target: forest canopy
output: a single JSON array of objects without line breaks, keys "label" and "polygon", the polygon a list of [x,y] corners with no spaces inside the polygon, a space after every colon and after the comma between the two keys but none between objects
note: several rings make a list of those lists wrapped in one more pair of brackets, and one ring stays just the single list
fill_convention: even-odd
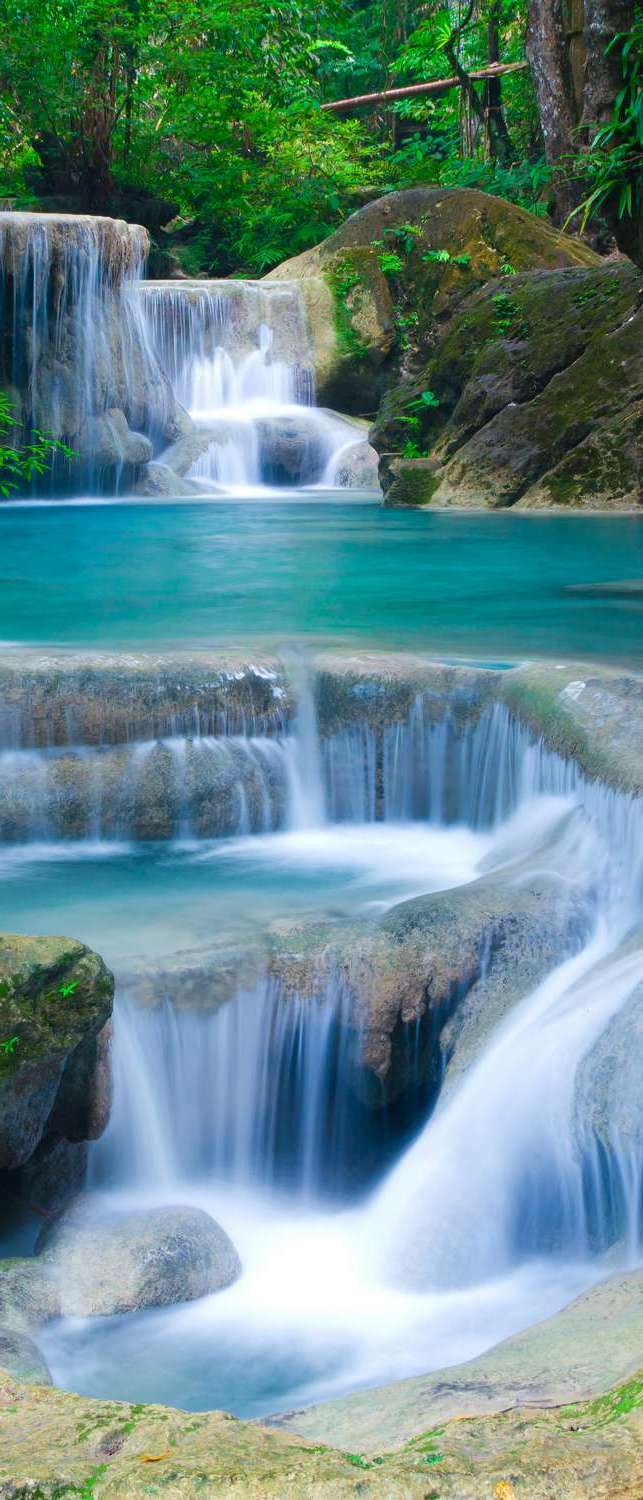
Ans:
[{"label": "forest canopy", "polygon": [[[606,247],[621,227],[626,250],[635,234],[640,202],[642,8],[626,0],[441,0],[152,0],[0,0],[3,49],[0,64],[0,192],[7,206],[115,213],[144,221],[163,244],[162,226],[173,224],[172,245],[187,272],[259,274],[322,239],[350,212],[374,195],[418,182],[481,187],[576,228],[589,225]],[[438,92],[340,110],[323,108],[334,101],[427,81],[455,78],[456,84]],[[530,65],[494,76],[494,66],[522,62]],[[490,77],[471,76],[491,66]]]}]

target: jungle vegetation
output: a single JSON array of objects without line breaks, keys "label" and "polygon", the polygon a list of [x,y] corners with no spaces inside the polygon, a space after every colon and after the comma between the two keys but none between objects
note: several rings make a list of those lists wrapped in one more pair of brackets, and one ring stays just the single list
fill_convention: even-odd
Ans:
[{"label": "jungle vegetation", "polygon": [[[629,0],[248,0],[0,0],[0,196],[6,206],[116,213],[147,224],[159,245],[170,244],[189,273],[258,274],[315,243],[370,196],[417,183],[481,187],[592,236],[600,249],[618,242],[629,254],[640,254],[643,10]],[[434,92],[328,109],[335,101],[443,79],[456,81]],[[493,71],[511,63],[524,65],[506,73]],[[491,66],[491,77],[473,77]]]}]

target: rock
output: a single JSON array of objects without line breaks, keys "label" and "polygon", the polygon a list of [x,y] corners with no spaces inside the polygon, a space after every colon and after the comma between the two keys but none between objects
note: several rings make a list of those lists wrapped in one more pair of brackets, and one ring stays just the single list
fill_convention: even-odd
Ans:
[{"label": "rock", "polygon": [[[643,1054],[643,983],[639,983],[629,998],[614,1016],[589,1052],[581,1061],[577,1072],[575,1094],[577,1136],[582,1149],[591,1140],[599,1143],[605,1157],[635,1163],[640,1161],[643,1144],[643,1115],[640,1097],[640,1061]],[[643,948],[643,931],[639,930],[623,944],[615,957],[627,961],[628,957],[636,958]],[[611,967],[612,959],[605,966]]]},{"label": "rock", "polygon": [[379,490],[378,457],[376,450],[368,442],[363,440],[343,450],[337,464],[334,482],[340,487]]},{"label": "rock", "polygon": [[146,465],[141,476],[133,488],[133,493],[141,496],[176,498],[180,496],[198,493],[202,492],[199,486],[186,478],[182,478],[166,463],[154,460]]},{"label": "rock", "polygon": [[52,1385],[51,1375],[47,1365],[37,1346],[28,1336],[3,1328],[0,1324],[0,1368],[8,1372],[14,1379],[37,1385]]},{"label": "rock", "polygon": [[210,1216],[199,1209],[173,1206],[136,1211],[117,1212],[96,1202],[90,1195],[84,1195],[41,1231],[36,1248],[37,1257],[57,1284],[61,1316],[114,1315],[149,1307],[165,1306],[206,1296],[230,1285],[240,1275],[241,1265],[236,1250],[222,1228]]},{"label": "rock", "polygon": [[117,408],[111,408],[102,416],[93,418],[87,425],[82,436],[82,444],[86,451],[91,454],[93,462],[100,468],[127,466],[134,468],[146,463],[151,459],[153,450],[151,441],[142,433],[131,431],[124,413]]},{"label": "rock", "polygon": [[560,960],[561,952],[582,942],[591,917],[585,894],[565,881],[565,828],[547,848],[547,876],[535,874],[528,861],[484,876],[468,884],[396,904],[377,924],[311,924],[274,937],[268,966],[271,977],[279,983],[286,1003],[292,994],[313,998],[324,993],[331,981],[339,983],[350,1002],[345,1020],[355,1034],[354,1063],[348,1075],[349,1085],[363,1104],[377,1111],[418,1092],[423,1112],[437,1097],[446,1098],[457,1077],[481,1054],[489,1034],[512,1008],[531,991]]},{"label": "rock", "polygon": [[20,1334],[33,1333],[45,1322],[59,1314],[59,1300],[55,1283],[47,1267],[42,1261],[31,1258],[13,1258],[0,1261],[0,1324],[4,1330],[9,1329]]},{"label": "rock", "polygon": [[[361,413],[372,411],[385,391],[400,377],[410,358],[427,358],[435,341],[436,330],[444,328],[467,295],[510,267],[511,273],[537,269],[600,265],[599,257],[582,244],[550,228],[543,220],[512,204],[476,190],[420,187],[389,194],[366,205],[321,244],[270,271],[269,279],[301,279],[314,350],[317,386],[320,399],[342,410]],[[384,254],[395,255],[399,264],[386,272],[382,264]]]},{"label": "rock", "polygon": [[106,1067],[101,1035],[112,1010],[113,978],[98,955],[77,941],[54,937],[28,937],[0,934],[0,1038],[15,1044],[0,1055],[0,1170],[16,1169],[29,1163],[39,1147],[51,1144],[62,1137],[70,1141],[81,1141],[100,1133],[106,1123],[107,1099],[98,1104],[94,1093],[97,1069]]},{"label": "rock", "polygon": [[[643,1334],[643,1273],[639,1269],[612,1277],[578,1297],[559,1313],[513,1336],[466,1363],[375,1389],[362,1391],[272,1420],[314,1442],[329,1441],[360,1452],[381,1452],[456,1416],[460,1428],[468,1426],[463,1419],[498,1413],[520,1405],[525,1424],[525,1406],[562,1406],[597,1394],[613,1383],[631,1377],[639,1368]],[[485,1494],[483,1488],[453,1491],[456,1495]],[[540,1499],[544,1492],[539,1478],[532,1494]],[[590,1490],[572,1489],[573,1497],[594,1493]],[[563,1492],[555,1487],[548,1492],[557,1496]]]},{"label": "rock", "polygon": [[321,476],[325,465],[326,449],[323,430],[317,413],[311,407],[310,414],[304,413],[300,416],[260,417],[255,424],[259,439],[261,472],[264,482],[277,485],[294,485],[315,483]]},{"label": "rock", "polygon": [[[495,281],[466,300],[451,319],[421,372],[392,386],[385,396],[371,438],[381,455],[381,476],[390,503],[531,508],[578,505],[596,508],[637,506],[640,495],[640,436],[643,401],[643,362],[640,355],[642,313],[636,313],[637,273],[625,262],[592,269],[538,272]],[[408,412],[415,413],[414,441],[428,456],[412,460],[399,455],[409,437]],[[422,407],[422,392],[430,389],[436,401]]]}]

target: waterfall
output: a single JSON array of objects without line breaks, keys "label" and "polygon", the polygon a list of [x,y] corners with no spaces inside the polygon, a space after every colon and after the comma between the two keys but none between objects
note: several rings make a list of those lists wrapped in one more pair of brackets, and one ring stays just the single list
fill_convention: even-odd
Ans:
[{"label": "waterfall", "polygon": [[355,1037],[347,1024],[347,1002],[340,985],[332,984],[318,1002],[283,997],[274,981],[261,981],[211,1012],[178,1013],[167,1000],[149,1012],[123,998],[119,1004],[113,1117],[106,1134],[94,1152],[94,1178],[116,1178],[124,1186],[176,1185],[179,1181],[209,1178],[247,1188],[249,1184],[285,1187],[299,1199],[313,1201],[323,1183],[335,1190],[345,1185],[346,1158],[354,1152],[357,1109],[349,1084],[354,1066]]},{"label": "waterfall", "polygon": [[334,484],[340,458],[364,443],[364,432],[352,421],[317,409],[314,404],[314,362],[300,289],[296,283],[232,281],[142,282],[137,290],[152,347],[169,376],[175,396],[194,421],[199,441],[187,444],[185,455],[173,448],[163,457],[170,467],[178,462],[187,479],[209,488],[214,484],[227,489]]},{"label": "waterfall", "polygon": [[[528,858],[548,869],[546,797],[563,807],[576,805],[581,821],[566,844],[565,879],[594,888],[599,912],[597,934],[580,955],[561,956],[561,967],[519,1005],[454,1095],[450,1092],[372,1204],[373,1225],[396,1225],[394,1260],[403,1236],[408,1261],[420,1258],[422,1281],[465,1275],[477,1264],[487,1272],[555,1243],[575,1254],[590,1250],[590,1241],[614,1239],[617,1210],[635,1217],[639,1179],[635,1170],[626,1173],[624,1152],[607,1168],[613,1177],[592,1195],[590,1177],[597,1179],[595,1142],[583,1141],[583,1111],[575,1123],[577,1073],[580,1063],[643,978],[642,952],[620,956],[617,945],[639,917],[643,884],[643,815],[638,801],[588,781],[577,768],[538,742],[499,704],[487,708],[476,722],[458,727],[449,709],[436,721],[434,703],[418,695],[405,721],[380,728],[357,724],[319,743],[313,696],[304,678],[293,733],[280,741],[247,741],[242,759],[239,740],[227,747],[239,774],[249,759],[269,771],[280,788],[280,827],[306,832],[346,820],[353,825],[381,821],[408,843],[411,818],[461,840],[463,828],[486,831],[479,871]],[[347,1058],[356,1038],[345,992],[332,975],[322,980],[316,999],[283,994],[269,977],[206,1016],[178,1013],[165,1001],[149,1014],[124,1001],[117,1018],[118,1096],[109,1137],[112,1166],[126,1160],[125,1139],[160,1142],[156,1171],[164,1178],[226,1170],[247,1185],[258,1176],[266,1181],[284,1155],[284,1120],[293,1119],[292,1172],[311,1192],[330,1171],[346,1175],[351,1132],[342,1126],[339,1102],[346,1097]],[[236,803],[238,832],[264,832],[275,826],[274,802],[244,798]],[[149,1127],[135,1112],[151,1112]]]},{"label": "waterfall", "polygon": [[70,444],[76,457],[71,461],[56,458],[53,484],[96,492],[107,485],[117,489],[151,457],[153,440],[171,432],[175,400],[149,343],[146,327],[132,290],[143,275],[148,240],[144,229],[115,220],[77,215],[1,212],[0,217],[0,347],[7,351],[1,375],[14,399],[17,426],[27,438],[35,429],[48,432]]}]

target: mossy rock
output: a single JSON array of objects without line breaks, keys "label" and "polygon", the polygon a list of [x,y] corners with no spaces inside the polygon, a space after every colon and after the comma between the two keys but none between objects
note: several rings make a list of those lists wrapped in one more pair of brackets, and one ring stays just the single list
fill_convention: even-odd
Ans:
[{"label": "mossy rock", "polygon": [[[466,300],[418,378],[395,385],[384,401],[371,439],[382,456],[380,468],[388,503],[464,507],[584,507],[603,509],[636,507],[640,499],[640,439],[643,396],[642,315],[637,311],[638,277],[635,268],[624,262],[589,270],[580,269],[516,276],[506,283],[495,281]],[[424,386],[434,391],[438,405],[423,415],[416,436],[431,462],[415,471],[401,455],[408,430],[406,415]]]},{"label": "mossy rock", "polygon": [[52,1139],[82,1140],[99,1133],[106,1121],[103,1107],[96,1111],[96,1076],[101,1060],[100,1038],[112,1011],[114,980],[101,958],[79,942],[61,937],[36,937],[2,934],[0,938],[0,1170],[15,1169],[28,1163],[37,1149]]},{"label": "mossy rock", "polygon": [[438,328],[443,327],[470,293],[498,275],[541,268],[588,267],[601,265],[599,258],[583,244],[558,232],[524,209],[476,190],[420,187],[389,194],[364,206],[323,243],[282,264],[269,274],[271,279],[302,280],[315,356],[318,390],[321,400],[349,411],[369,411],[405,367],[409,359],[429,356]]}]

